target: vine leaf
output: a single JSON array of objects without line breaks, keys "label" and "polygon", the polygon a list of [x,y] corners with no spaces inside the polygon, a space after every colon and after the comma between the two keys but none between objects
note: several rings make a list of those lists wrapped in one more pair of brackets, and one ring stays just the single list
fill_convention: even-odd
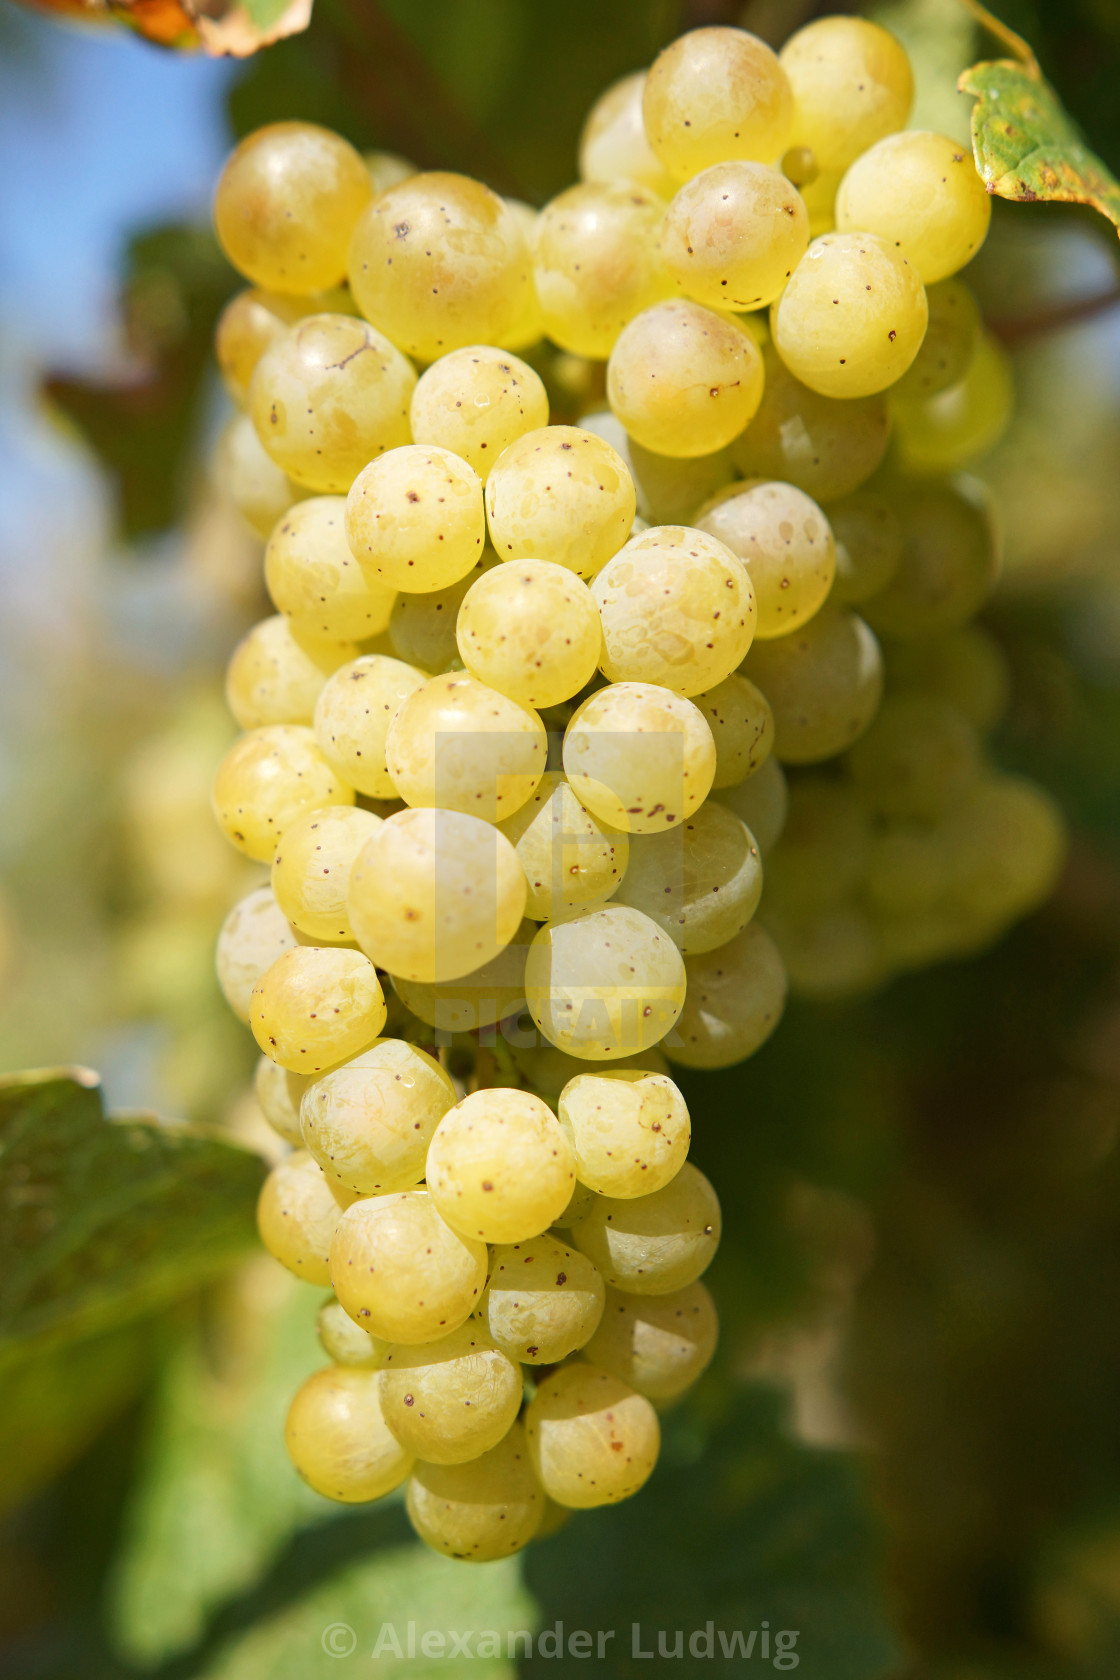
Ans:
[{"label": "vine leaf", "polygon": [[106,1118],[96,1077],[83,1070],[49,1070],[0,1080],[0,1370],[34,1354],[106,1331],[162,1309],[223,1272],[253,1246],[253,1207],[266,1169],[260,1158],[214,1132],[141,1118]]},{"label": "vine leaf", "polygon": [[210,56],[246,57],[282,38],[305,31],[310,22],[313,0],[27,0],[37,8],[93,22],[119,20],[148,40],[163,47],[187,51],[202,50]]},{"label": "vine leaf", "polygon": [[1087,204],[1102,214],[1120,231],[1120,183],[1098,156],[1088,148],[1055,92],[1047,83],[1028,44],[974,0],[964,0],[980,22],[1014,52],[1017,57],[979,63],[962,73],[957,86],[977,99],[970,121],[975,162],[990,194],[1019,202],[1054,201]]}]

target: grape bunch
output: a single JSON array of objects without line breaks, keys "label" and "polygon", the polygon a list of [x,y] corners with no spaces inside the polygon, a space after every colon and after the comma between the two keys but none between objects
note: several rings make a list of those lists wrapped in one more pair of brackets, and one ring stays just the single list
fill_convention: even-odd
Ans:
[{"label": "grape bunch", "polygon": [[[212,800],[220,828],[271,877],[232,909],[218,943],[219,980],[260,1047],[257,1101],[290,1150],[269,1175],[258,1210],[264,1246],[295,1275],[332,1292],[318,1318],[327,1364],[295,1396],[286,1435],[292,1462],[314,1488],[341,1501],[373,1500],[402,1485],[419,1536],[450,1557],[479,1560],[509,1555],[572,1511],[629,1497],[654,1469],[660,1413],[697,1379],[715,1351],[717,1314],[701,1278],[720,1241],[719,1201],[689,1156],[690,1115],[669,1067],[727,1068],[758,1050],[780,1021],[788,987],[835,996],[988,940],[1047,893],[1062,853],[1061,822],[1041,791],[987,767],[981,741],[1005,704],[1006,673],[990,636],[972,624],[997,575],[995,528],[981,491],[958,470],[999,435],[1011,405],[1006,367],[957,271],[985,239],[990,203],[968,152],[944,136],[905,129],[913,89],[904,49],[879,25],[839,16],[810,23],[778,54],[742,29],[700,28],[601,96],[582,134],[579,182],[538,212],[456,173],[424,173],[307,123],[276,123],[244,139],[223,169],[214,205],[220,243],[249,284],[220,318],[217,358],[237,411],[218,448],[225,489],[262,538],[272,615],[249,632],[230,660],[226,696],[242,733],[218,767]],[[586,398],[558,424],[549,398],[562,373]]]}]

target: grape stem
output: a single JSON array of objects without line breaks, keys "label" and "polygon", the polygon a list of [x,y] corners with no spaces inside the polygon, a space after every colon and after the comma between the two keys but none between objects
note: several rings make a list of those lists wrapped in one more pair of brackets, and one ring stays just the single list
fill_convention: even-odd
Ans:
[{"label": "grape stem", "polygon": [[994,335],[1006,346],[1015,347],[1105,313],[1120,302],[1120,284],[1114,284],[1110,289],[1039,310],[1035,313],[1018,317],[989,319],[987,324]]}]

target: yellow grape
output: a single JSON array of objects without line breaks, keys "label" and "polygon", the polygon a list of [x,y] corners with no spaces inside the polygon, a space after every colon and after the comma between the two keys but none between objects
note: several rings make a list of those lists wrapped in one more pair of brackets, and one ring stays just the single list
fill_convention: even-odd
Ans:
[{"label": "yellow grape", "polygon": [[429,983],[456,979],[491,961],[513,938],[525,912],[526,882],[514,849],[500,831],[478,818],[453,811],[426,808],[401,811],[389,817],[360,854],[351,872],[348,911],[359,944],[381,966],[404,979]]},{"label": "yellow grape", "polygon": [[1012,419],[1015,392],[1011,362],[993,335],[984,334],[960,383],[920,402],[897,400],[892,404],[900,463],[909,470],[925,474],[952,471],[986,455],[1003,437]]},{"label": "yellow grape", "polygon": [[651,1403],[601,1368],[578,1362],[555,1371],[538,1388],[526,1416],[526,1436],[534,1468],[545,1492],[561,1506],[584,1509],[615,1503],[632,1496],[644,1485],[656,1464],[660,1448],[660,1425]]},{"label": "yellow grape", "polygon": [[857,398],[875,394],[896,382],[913,362],[926,332],[929,311],[919,272],[893,244],[870,233],[840,232],[822,235],[813,241],[771,312],[771,332],[778,355],[796,378],[821,394],[835,398]]},{"label": "yellow grape", "polygon": [[545,206],[538,219],[533,248],[534,278],[545,334],[559,346],[580,356],[607,358],[622,328],[640,311],[676,290],[658,255],[658,239],[665,214],[664,198],[633,180],[612,182],[583,182],[564,191]]},{"label": "yellow grape", "polygon": [[434,806],[498,822],[529,800],[546,769],[547,734],[536,712],[461,671],[450,675],[435,677],[406,697],[392,717],[386,739],[386,762],[396,793],[412,806]]},{"label": "yellow grape", "polygon": [[256,284],[282,293],[309,294],[334,285],[345,277],[350,236],[373,191],[362,157],[342,137],[317,125],[301,122],[279,122],[254,130],[234,151],[224,166],[215,194],[213,213],[218,239],[231,264]]},{"label": "yellow grape", "polygon": [[724,162],[702,171],[678,190],[665,215],[660,248],[665,267],[687,295],[710,308],[743,311],[767,306],[779,295],[807,248],[810,234],[808,213],[798,191],[783,174],[758,162]]},{"label": "yellow grape", "polygon": [[613,1288],[608,1290],[604,1312],[597,1331],[586,1346],[585,1358],[659,1405],[671,1404],[698,1380],[714,1356],[719,1328],[715,1304],[703,1283],[696,1281],[679,1291],[654,1297],[628,1294]]},{"label": "yellow grape", "polygon": [[301,1140],[329,1178],[358,1194],[371,1195],[410,1189],[423,1180],[426,1150],[438,1123],[457,1100],[454,1085],[440,1064],[423,1049],[398,1039],[384,1037],[357,1056],[317,1078],[305,1091],[300,1106]]},{"label": "yellow grape", "polygon": [[238,406],[245,407],[251,375],[263,351],[292,324],[303,315],[332,305],[250,287],[237,293],[225,306],[215,327],[215,355],[226,386]]},{"label": "yellow grape", "polygon": [[879,139],[905,127],[913,98],[913,79],[906,51],[895,37],[878,25],[859,17],[833,16],[814,20],[792,36],[781,50],[780,61],[791,85],[795,107],[793,138],[796,144],[810,149],[821,171],[843,170]]},{"label": "yellow grape", "polygon": [[877,710],[882,689],[882,657],[876,637],[863,619],[844,607],[831,605],[792,633],[770,641],[756,642],[744,673],[757,683],[770,701],[775,721],[775,755],[785,764],[805,764],[827,759],[846,749],[863,733]]},{"label": "yellow grape", "polygon": [[250,1025],[261,1050],[279,1064],[293,1071],[311,1075],[359,1053],[377,1037],[387,1018],[384,997],[373,963],[359,951],[329,947],[301,946],[284,953],[259,980],[252,994]]},{"label": "yellow grape", "polygon": [[905,638],[931,636],[960,628],[979,611],[995,584],[1000,560],[989,495],[975,480],[957,479],[934,484],[899,484],[888,495],[903,527],[903,553],[890,584],[862,608],[870,625],[883,636]]},{"label": "yellow grape", "polygon": [[303,1146],[300,1126],[300,1101],[310,1082],[308,1078],[283,1068],[263,1054],[257,1064],[254,1077],[254,1094],[259,1107],[270,1126],[287,1142],[298,1148]]},{"label": "yellow grape", "polygon": [[218,487],[258,536],[267,537],[276,523],[300,496],[302,492],[266,452],[249,415],[240,413],[229,423],[220,437],[215,455],[215,475]]},{"label": "yellow grape", "polygon": [[411,363],[377,329],[352,316],[328,313],[305,317],[272,343],[259,360],[250,385],[249,410],[259,438],[274,462],[298,483],[319,491],[346,493],[358,473],[372,458],[409,441],[409,407],[416,376]]},{"label": "yellow grape", "polygon": [[529,887],[525,914],[540,922],[601,903],[613,894],[625,872],[629,849],[628,835],[601,823],[580,803],[564,775],[548,771],[529,800],[498,826],[514,846]]},{"label": "yellow grape", "polygon": [[283,832],[301,815],[320,806],[354,803],[354,789],[339,780],[320,751],[311,730],[297,725],[278,725],[250,730],[235,742],[220,763],[213,786],[212,805],[220,828],[237,848],[258,861],[270,863]]},{"label": "yellow grape", "polygon": [[280,614],[257,623],[240,641],[231,658],[226,674],[225,697],[230,710],[242,730],[280,724],[310,724],[318,695],[329,675],[357,653],[354,644],[294,634],[289,620]]},{"label": "yellow grape", "polygon": [[372,1370],[379,1369],[392,1345],[369,1335],[350,1319],[338,1301],[332,1297],[321,1308],[317,1317],[316,1330],[321,1347],[335,1365]]},{"label": "yellow grape", "polygon": [[378,150],[370,150],[363,153],[363,160],[368,170],[374,195],[378,195],[419,172],[415,164],[395,153]]},{"label": "yellow grape", "polygon": [[750,920],[758,906],[763,882],[760,854],[751,832],[726,806],[714,801],[707,802],[675,829],[659,834],[632,837],[627,872],[613,902],[630,905],[655,921],[686,954],[710,950],[731,940]]},{"label": "yellow grape", "polygon": [[963,280],[954,276],[927,287],[929,322],[921,347],[909,369],[891,390],[892,401],[914,402],[935,395],[959,383],[967,372],[980,342],[981,319],[978,301]]},{"label": "yellow grape", "polygon": [[795,379],[771,345],[764,350],[765,388],[756,415],[732,446],[732,460],[745,477],[789,482],[820,503],[848,494],[864,483],[882,462],[889,438],[889,419],[886,401],[882,395],[842,400],[824,396]]},{"label": "yellow grape", "polygon": [[674,1032],[663,1046],[670,1060],[685,1067],[714,1069],[732,1066],[754,1053],[774,1031],[784,1011],[787,989],[785,967],[772,937],[753,920],[735,939],[719,949],[685,959],[687,990],[685,1004]]},{"label": "yellow grape", "polygon": [[643,95],[643,118],[650,146],[670,174],[682,178],[729,159],[769,160],[781,154],[788,143],[793,115],[792,91],[775,53],[759,38],[743,30],[725,27],[710,27],[691,30],[662,50],[649,72]]},{"label": "yellow grape", "polygon": [[498,1445],[470,1463],[448,1466],[417,1463],[408,1484],[406,1502],[409,1519],[418,1536],[432,1549],[456,1560],[486,1562],[512,1555],[529,1543],[540,1528],[547,1502],[533,1472],[521,1424],[516,1422]]},{"label": "yellow grape", "polygon": [[257,1216],[258,1231],[265,1249],[292,1273],[310,1283],[322,1286],[330,1285],[329,1256],[331,1239],[343,1209],[354,1199],[349,1192],[333,1190],[316,1162],[302,1150],[296,1150],[274,1166],[266,1179],[258,1199]]},{"label": "yellow grape", "polygon": [[431,363],[447,352],[474,344],[502,344],[523,313],[532,282],[529,252],[518,216],[500,197],[481,183],[456,173],[418,173],[390,188],[370,203],[356,225],[350,251],[349,274],[352,292],[361,312],[405,352]]},{"label": "yellow grape", "polygon": [[901,523],[887,499],[872,492],[862,492],[831,505],[827,512],[836,543],[836,565],[835,598],[847,604],[858,604],[876,595],[889,584],[897,569],[902,554],[903,538]]},{"label": "yellow grape", "polygon": [[381,824],[381,817],[353,806],[325,807],[304,814],[286,829],[272,862],[271,881],[277,904],[299,934],[312,941],[342,943],[354,940],[345,907],[350,872],[358,853]]},{"label": "yellow grape", "polygon": [[422,373],[413,392],[410,415],[412,435],[417,444],[437,445],[466,460],[484,484],[493,465],[508,446],[526,433],[548,425],[549,403],[545,386],[534,369],[508,351],[488,345],[475,345],[448,352]]},{"label": "yellow grape", "polygon": [[687,1157],[691,1134],[689,1112],[680,1091],[668,1076],[637,1070],[607,1069],[575,1076],[560,1091],[558,1120],[572,1146],[578,1182],[601,1195],[627,1199],[652,1193],[673,1180]]},{"label": "yellow grape", "polygon": [[422,593],[445,588],[469,574],[481,556],[487,532],[481,480],[470,465],[447,449],[421,444],[411,444],[392,450],[367,464],[358,474],[349,491],[346,506],[346,534],[352,551],[365,568],[390,588]]},{"label": "yellow grape", "polygon": [[599,572],[591,587],[602,630],[601,668],[610,681],[655,684],[688,697],[708,689],[729,676],[744,659],[754,636],[756,615],[752,581],[741,561],[721,542],[697,530],[678,526],[655,527],[631,539]]},{"label": "yellow grape", "polygon": [[479,578],[498,564],[498,557],[488,544],[468,575],[444,589],[421,594],[399,592],[390,618],[389,641],[393,652],[398,658],[431,674],[452,668],[458,661],[456,634],[457,615],[463,600],[471,587]]},{"label": "yellow grape", "polygon": [[575,1176],[570,1145],[547,1104],[529,1092],[511,1088],[477,1089],[440,1120],[428,1149],[426,1175],[429,1193],[445,1220],[466,1235],[488,1243],[522,1242],[545,1231],[560,1216],[571,1197]]},{"label": "yellow grape", "polygon": [[593,104],[584,123],[579,146],[579,173],[582,180],[594,182],[634,181],[651,188],[665,198],[671,196],[676,183],[655,154],[646,135],[642,107],[647,73],[643,71],[625,77],[610,86]]},{"label": "yellow grape", "polygon": [[587,581],[628,538],[635,514],[635,489],[623,460],[605,440],[572,426],[548,426],[524,434],[506,448],[488,477],[486,503],[491,540],[500,560],[535,558],[562,564]]},{"label": "yellow grape", "polygon": [[616,683],[591,695],[575,712],[564,735],[563,768],[578,799],[595,815],[615,828],[632,834],[660,832],[682,821],[700,805],[710,789],[715,770],[715,747],[711,732],[700,710],[689,700],[653,683]]},{"label": "yellow grape", "polygon": [[497,566],[475,580],[461,603],[456,624],[457,649],[469,672],[481,682],[522,705],[535,708],[553,706],[579,692],[594,675],[600,658],[601,628],[595,600],[586,585],[567,567],[551,561],[523,559]]},{"label": "yellow grape", "polygon": [[586,1344],[596,1329],[603,1310],[605,1287],[596,1269],[588,1259],[547,1232],[521,1242],[497,1247],[493,1252],[491,1276],[486,1298],[486,1321],[491,1336],[510,1358],[532,1364],[555,1364]]},{"label": "yellow grape", "polygon": [[526,968],[526,999],[535,1023],[550,1043],[586,1061],[613,1060],[652,1048],[672,1028],[682,1008],[684,996],[684,966],[675,944],[650,918],[627,906],[608,905],[570,915],[563,921],[543,926],[531,945]]},{"label": "yellow grape", "polygon": [[699,1278],[713,1260],[721,1236],[721,1216],[718,1198],[706,1175],[688,1161],[667,1184],[649,1194],[626,1198],[598,1196],[585,1216],[571,1227],[573,1243],[593,1261],[608,1284],[635,1294],[658,1295],[678,1290]]},{"label": "yellow grape", "polygon": [[927,130],[910,130],[884,137],[857,158],[843,178],[836,197],[836,226],[840,230],[875,233],[902,251],[927,286],[952,275],[970,261],[986,237],[991,217],[991,199],[974,162],[970,145]]},{"label": "yellow grape", "polygon": [[762,397],[764,381],[763,360],[754,339],[733,320],[683,298],[654,304],[628,322],[614,345],[607,368],[607,391],[612,410],[632,437],[649,450],[666,456],[691,457],[709,455],[731,443],[754,416]]},{"label": "yellow grape", "polygon": [[425,672],[384,655],[365,655],[341,667],[323,686],[314,710],[314,734],[326,762],[361,794],[382,799],[395,797],[395,790],[385,762],[385,742],[391,720],[406,697],[429,681]]},{"label": "yellow grape", "polygon": [[872,810],[884,817],[931,818],[957,804],[980,778],[983,756],[978,736],[968,719],[948,701],[933,695],[914,694],[889,696],[870,727],[852,749],[848,761],[858,792]]},{"label": "yellow grape", "polygon": [[523,1395],[521,1367],[497,1347],[477,1320],[472,1319],[445,1337],[421,1347],[397,1346],[390,1349],[381,1367],[379,1392],[385,1422],[407,1452],[429,1465],[458,1465],[474,1460],[499,1445],[517,1418]]},{"label": "yellow grape", "polygon": [[536,931],[535,923],[525,918],[507,945],[492,959],[471,972],[456,979],[437,983],[427,983],[391,976],[394,989],[412,1014],[441,1033],[453,1034],[484,1029],[525,1009],[525,969],[529,944]]},{"label": "yellow grape", "polygon": [[768,760],[774,741],[773,715],[768,701],[754,683],[740,673],[734,673],[711,689],[693,696],[693,701],[706,720],[712,733],[716,751],[716,769],[712,784],[713,791],[735,786],[754,774]]},{"label": "yellow grape", "polygon": [[408,1345],[432,1342],[463,1324],[479,1303],[486,1280],[487,1248],[481,1243],[461,1236],[445,1223],[426,1191],[412,1190],[401,1193],[372,1196],[352,1202],[339,1219],[330,1243],[330,1282],[345,1311],[364,1329],[383,1340]]},{"label": "yellow grape", "polygon": [[215,962],[219,986],[231,1010],[246,1024],[250,1018],[251,996],[256,983],[278,957],[298,944],[298,937],[280,908],[270,886],[254,890],[234,905],[223,922],[216,945]]},{"label": "yellow grape", "polygon": [[361,640],[382,634],[388,627],[395,591],[365,573],[350,549],[345,530],[345,501],[340,497],[311,497],[289,508],[270,534],[265,554],[265,579],[270,597],[295,634],[333,641]]},{"label": "yellow grape", "polygon": [[771,755],[749,778],[720,791],[715,797],[745,823],[764,857],[769,853],[781,836],[786,819],[788,795],[785,775],[777,758]]},{"label": "yellow grape", "polygon": [[757,596],[757,637],[762,640],[784,636],[813,617],[828,597],[835,575],[835,544],[829,522],[817,504],[791,483],[763,482],[726,497],[699,516],[699,527],[724,543],[746,567]]},{"label": "yellow grape", "polygon": [[285,1430],[285,1445],[294,1466],[306,1482],[319,1493],[341,1502],[360,1503],[380,1498],[401,1484],[412,1468],[413,1456],[388,1430],[380,1400],[380,1376],[377,1370],[332,1365],[315,1373],[298,1390],[289,1410]]}]

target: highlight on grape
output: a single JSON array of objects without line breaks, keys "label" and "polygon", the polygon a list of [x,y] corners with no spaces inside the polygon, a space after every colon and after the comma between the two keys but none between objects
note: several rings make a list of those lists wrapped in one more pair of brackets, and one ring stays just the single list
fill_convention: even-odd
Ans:
[{"label": "highlight on grape", "polygon": [[[237,413],[219,446],[227,487],[266,545],[265,580],[276,613],[251,630],[230,661],[226,695],[242,734],[216,770],[213,811],[230,843],[271,873],[229,913],[217,947],[222,990],[262,1050],[255,1088],[262,1111],[288,1147],[260,1196],[260,1238],[279,1263],[328,1294],[317,1321],[326,1362],[292,1399],[285,1439],[297,1472],[328,1498],[363,1503],[402,1488],[413,1528],[434,1550],[468,1562],[506,1557],[580,1511],[637,1495],[658,1461],[662,1414],[702,1375],[717,1345],[717,1311],[703,1279],[721,1237],[718,1190],[688,1158],[694,1121],[672,1069],[728,1069],[755,1053],[779,1026],[788,993],[841,998],[991,942],[1048,895],[1064,855],[1061,815],[1039,787],[994,767],[985,744],[1008,702],[1004,656],[976,619],[999,574],[998,522],[985,491],[962,471],[1007,416],[1008,372],[959,271],[986,237],[990,202],[969,154],[945,136],[907,128],[913,89],[905,50],[879,25],[846,15],[810,22],[778,54],[740,28],[697,28],[601,96],[587,117],[576,184],[538,212],[461,175],[396,169],[389,184],[342,138],[305,122],[274,123],[241,142],[217,183],[214,221],[226,254],[248,283],[221,316],[216,354]],[[601,371],[577,424],[555,424],[533,350],[544,340]],[[762,1630],[756,1651],[775,1666],[796,1666],[795,1635]]]}]

